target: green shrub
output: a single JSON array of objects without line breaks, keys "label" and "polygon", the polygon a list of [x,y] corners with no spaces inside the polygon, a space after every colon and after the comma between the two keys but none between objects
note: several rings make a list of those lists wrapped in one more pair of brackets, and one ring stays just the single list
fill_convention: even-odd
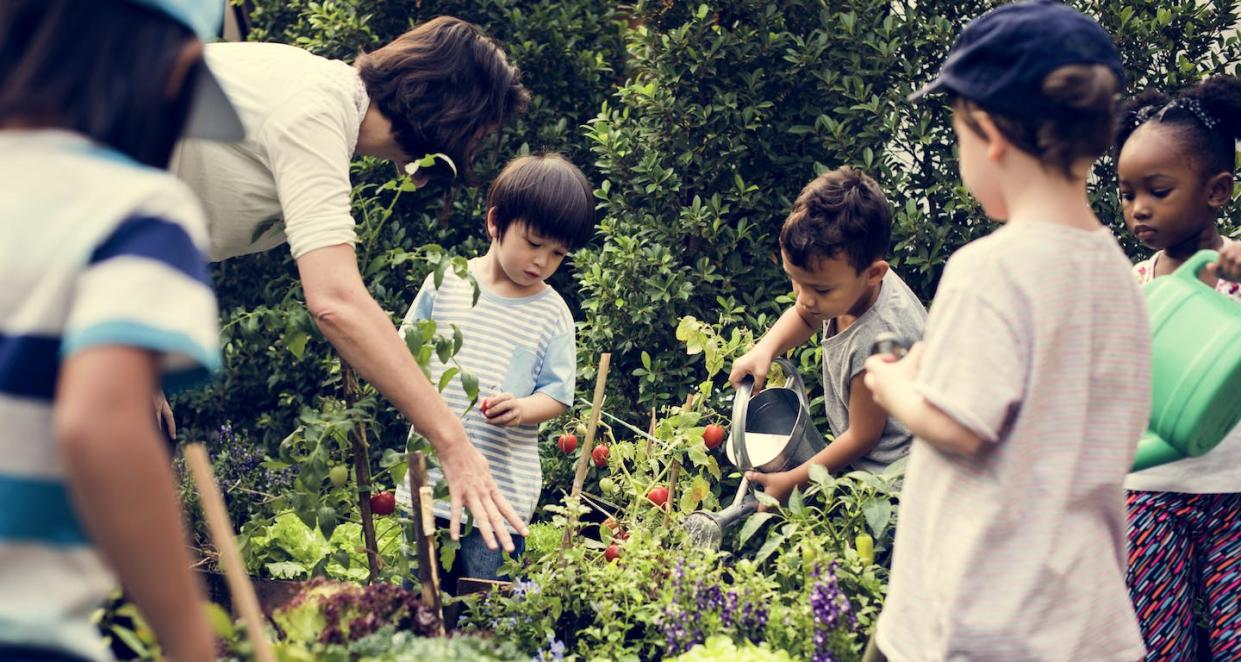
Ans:
[{"label": "green shrub", "polygon": [[[678,402],[702,376],[674,340],[677,318],[687,315],[733,327],[739,323],[761,332],[788,301],[780,299],[791,290],[778,265],[777,233],[793,197],[808,180],[825,169],[851,164],[874,175],[896,209],[891,263],[916,292],[929,301],[948,255],[992,227],[959,184],[948,110],[942,98],[909,105],[905,95],[931,79],[960,27],[994,2],[851,0],[830,4],[808,0],[735,0],[709,3],[639,2],[634,14],[641,27],[629,34],[630,77],[588,127],[602,176],[599,194],[605,206],[601,245],[578,258],[584,321],[579,330],[583,354],[613,351],[610,385],[613,410],[628,402],[634,415],[650,406]],[[1174,88],[1208,73],[1236,70],[1241,44],[1231,28],[1238,20],[1236,0],[1207,3],[1103,2],[1081,3],[1117,36],[1135,89],[1151,82]],[[1101,218],[1120,223],[1110,166],[1105,159],[1099,166],[1094,200]]]}]

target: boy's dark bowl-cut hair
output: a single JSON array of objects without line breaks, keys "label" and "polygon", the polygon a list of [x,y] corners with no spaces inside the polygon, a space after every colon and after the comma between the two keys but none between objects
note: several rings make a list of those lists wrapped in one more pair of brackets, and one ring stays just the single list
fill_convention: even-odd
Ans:
[{"label": "boy's dark bowl-cut hair", "polygon": [[165,168],[186,124],[202,62],[195,63],[185,75],[178,98],[166,99],[166,84],[186,41],[196,38],[188,29],[160,12],[117,0],[3,0],[0,4],[0,123],[37,128],[58,128],[76,132],[152,167]]},{"label": "boy's dark bowl-cut hair", "polygon": [[508,228],[515,221],[523,222],[540,235],[563,243],[572,250],[582,247],[592,238],[595,226],[595,206],[593,188],[585,176],[576,166],[558,153],[520,157],[508,163],[493,182],[488,194],[487,207],[494,210],[495,222],[499,236],[503,239]]},{"label": "boy's dark bowl-cut hair", "polygon": [[791,263],[801,269],[813,269],[817,260],[833,258],[843,253],[849,263],[859,273],[886,255],[891,237],[892,208],[876,181],[862,172],[849,167],[844,167],[821,174],[805,186],[799,194],[780,232],[779,241],[781,249]]},{"label": "boy's dark bowl-cut hair", "polygon": [[984,136],[981,127],[967,111],[978,108],[987,112],[1002,135],[1020,150],[1035,157],[1045,165],[1069,177],[1073,176],[1073,166],[1083,159],[1094,159],[1106,153],[1111,146],[1117,123],[1117,98],[1122,82],[1108,66],[1097,64],[1063,66],[1050,72],[1042,81],[1043,102],[1049,109],[1047,113],[1039,117],[1017,118],[998,113],[965,97],[953,96],[952,105],[966,125],[979,136]]},{"label": "boy's dark bowl-cut hair", "polygon": [[[415,27],[380,49],[358,56],[357,65],[370,99],[391,123],[395,141],[412,160],[431,153],[445,153],[452,159],[463,178],[471,182],[471,163],[480,144],[510,118],[523,112],[531,97],[520,81],[520,71],[509,62],[500,45],[471,24],[458,18],[442,16]],[[439,162],[429,174],[438,178],[451,177],[451,171]]]}]

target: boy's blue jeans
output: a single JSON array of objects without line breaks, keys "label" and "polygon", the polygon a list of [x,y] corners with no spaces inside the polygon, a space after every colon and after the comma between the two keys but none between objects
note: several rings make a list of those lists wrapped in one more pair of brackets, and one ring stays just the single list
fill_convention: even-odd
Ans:
[{"label": "boy's blue jeans", "polygon": [[[461,547],[458,553],[458,560],[456,564],[460,569],[460,576],[464,577],[493,580],[499,580],[498,571],[504,560],[504,552],[502,548],[492,551],[487,548],[479,531],[476,527],[467,535],[461,538]],[[520,558],[524,552],[525,544],[524,537],[516,534],[511,534],[515,550],[509,555],[514,559]]]}]

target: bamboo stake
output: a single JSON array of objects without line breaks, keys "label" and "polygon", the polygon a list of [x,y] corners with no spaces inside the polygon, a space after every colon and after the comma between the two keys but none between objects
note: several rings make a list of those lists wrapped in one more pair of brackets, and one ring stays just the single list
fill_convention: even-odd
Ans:
[{"label": "bamboo stake", "polygon": [[[677,492],[677,485],[682,466],[678,458],[673,460],[669,478],[668,499],[664,506],[663,528],[668,529],[670,524],[672,508],[675,503]],[[694,396],[691,392],[687,397],[682,410],[690,410]]]},{"label": "bamboo stake", "polygon": [[[569,501],[574,504],[579,498],[588,470],[589,464],[592,460],[592,453],[594,441],[598,426],[610,363],[610,353],[603,353],[600,357],[597,378],[588,425],[586,438],[583,443],[582,452],[577,465],[574,481]],[[577,525],[577,514],[575,510],[570,513],[569,521],[562,540],[561,550],[565,550],[569,547],[574,536]]]},{"label": "bamboo stake", "polygon": [[434,542],[435,524],[432,507],[433,503],[433,489],[427,478],[427,468],[425,454],[421,451],[408,454],[409,479],[417,553],[418,557],[422,604],[432,609],[437,621],[436,632],[437,636],[444,636],[444,622],[439,574]]},{"label": "bamboo stake", "polygon": [[677,483],[682,466],[679,460],[673,460],[673,464],[670,471],[667,503],[663,506],[664,510],[663,527],[668,528],[670,524],[670,519],[673,505],[675,501],[677,490]]},{"label": "bamboo stake", "polygon": [[[381,561],[378,552],[378,546],[370,503],[370,485],[371,477],[367,447],[365,425],[359,421],[351,436],[351,442],[358,493],[358,502],[369,570],[369,582],[374,583],[378,578]],[[357,377],[350,365],[341,358],[341,367],[346,405],[352,409],[357,399]]]},{"label": "bamboo stake", "polygon": [[648,437],[644,439],[642,454],[642,457],[644,461],[649,457],[651,446],[651,438],[654,437],[657,424],[657,420],[656,407],[652,406],[648,433]]},{"label": "bamboo stake", "polygon": [[259,662],[274,662],[275,658],[270,643],[266,637],[265,622],[254,589],[241,558],[223,498],[215,481],[207,451],[201,443],[190,443],[185,446],[184,454],[198,492],[211,538],[220,555],[220,564],[224,569],[234,608],[241,613],[256,658]]}]

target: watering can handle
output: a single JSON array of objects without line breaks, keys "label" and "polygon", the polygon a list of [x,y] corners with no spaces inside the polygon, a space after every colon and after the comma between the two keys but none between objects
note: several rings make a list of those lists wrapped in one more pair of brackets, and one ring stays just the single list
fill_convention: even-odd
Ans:
[{"label": "watering can handle", "polygon": [[792,362],[784,357],[775,358],[773,363],[781,366],[786,375],[785,388],[792,387],[804,407],[809,411],[809,404],[802,378]]},{"label": "watering can handle", "polygon": [[1190,282],[1194,282],[1206,286],[1199,278],[1202,271],[1211,263],[1219,261],[1219,252],[1211,250],[1200,250],[1192,256],[1175,271],[1172,275]]},{"label": "watering can handle", "polygon": [[744,440],[744,432],[746,417],[748,410],[748,403],[753,393],[754,381],[752,377],[746,376],[737,387],[734,397],[730,441],[733,451],[733,455],[737,462],[737,467],[744,471],[752,469]]},{"label": "watering can handle", "polygon": [[1140,440],[1132,466],[1131,471],[1135,472],[1183,459],[1187,456],[1153,432],[1147,431]]}]

